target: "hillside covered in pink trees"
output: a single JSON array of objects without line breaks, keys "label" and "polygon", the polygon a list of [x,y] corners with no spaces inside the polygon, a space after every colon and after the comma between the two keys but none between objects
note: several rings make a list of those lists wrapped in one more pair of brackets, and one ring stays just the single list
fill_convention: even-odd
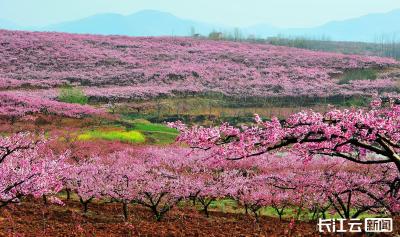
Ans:
[{"label": "hillside covered in pink trees", "polygon": [[[153,37],[145,38],[0,31],[0,220],[0,234],[45,233],[41,236],[87,235],[106,236],[140,236],[147,232],[151,236],[164,236],[166,224],[183,233],[204,233],[205,227],[212,226],[204,236],[221,236],[235,229],[235,235],[265,233],[258,236],[295,236],[299,233],[320,236],[314,229],[318,218],[335,218],[392,217],[396,226],[400,219],[400,125],[400,106],[398,101],[400,70],[399,63],[393,59],[321,52],[253,43],[209,40],[194,38]],[[373,95],[374,100],[367,106],[342,103],[338,107],[326,106],[328,111],[316,111],[336,99],[367,99]],[[262,113],[247,121],[246,112]],[[274,114],[277,107],[292,115]],[[315,100],[317,107],[307,107],[307,100]],[[290,108],[279,102],[293,101]],[[247,99],[261,102],[252,104],[246,104]],[[398,227],[392,233],[399,234]]]},{"label": "hillside covered in pink trees", "polygon": [[[38,96],[57,97],[57,91],[53,89],[65,84],[81,86],[87,96],[97,100],[118,99],[143,99],[161,96],[173,96],[187,94],[202,94],[215,93],[238,97],[246,96],[263,97],[306,96],[322,97],[340,95],[363,95],[377,92],[392,92],[398,90],[398,77],[383,69],[399,65],[397,61],[387,58],[371,57],[312,51],[262,44],[219,41],[189,38],[103,36],[29,32],[0,30],[0,90],[18,90],[35,89]],[[353,80],[346,83],[339,83],[340,75],[349,70],[373,68],[383,72],[375,80]]]}]

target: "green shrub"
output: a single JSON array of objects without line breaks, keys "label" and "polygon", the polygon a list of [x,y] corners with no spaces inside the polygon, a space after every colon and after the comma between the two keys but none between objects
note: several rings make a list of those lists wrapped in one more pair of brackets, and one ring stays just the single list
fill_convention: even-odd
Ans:
[{"label": "green shrub", "polygon": [[377,77],[377,72],[373,69],[361,69],[357,70],[352,70],[344,73],[344,75],[340,79],[338,83],[340,85],[344,84],[348,84],[351,82],[349,81],[358,80],[375,80]]},{"label": "green shrub", "polygon": [[68,86],[61,88],[59,93],[58,100],[62,102],[78,104],[87,104],[88,102],[88,98],[80,88],[76,88],[71,86]]}]

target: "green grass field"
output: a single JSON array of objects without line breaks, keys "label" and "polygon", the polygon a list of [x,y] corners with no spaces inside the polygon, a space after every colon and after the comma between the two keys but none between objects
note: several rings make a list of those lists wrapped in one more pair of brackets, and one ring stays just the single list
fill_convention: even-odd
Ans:
[{"label": "green grass field", "polygon": [[130,124],[133,126],[129,129],[135,130],[133,131],[138,131],[145,135],[146,139],[146,143],[152,144],[156,144],[161,145],[170,144],[174,142],[179,132],[175,129],[170,128],[162,124],[154,124],[146,122],[140,121],[134,121]]},{"label": "green grass field", "polygon": [[84,131],[77,136],[78,140],[94,140],[99,139],[113,141],[117,141],[136,144],[136,143],[157,145],[161,145],[172,144],[175,140],[179,132],[175,129],[170,128],[165,125],[161,124],[154,124],[142,119],[131,120],[125,119],[125,120],[114,123],[101,128],[96,128],[88,131]]},{"label": "green grass field", "polygon": [[[212,202],[209,207],[209,211],[217,211],[225,213],[245,213],[245,209],[239,206],[235,200],[227,199],[217,200]],[[264,216],[279,218],[279,216],[273,207],[269,207],[260,208],[259,215]],[[287,207],[284,211],[283,219],[287,219],[294,218],[297,216],[296,212],[296,208],[292,207]],[[303,209],[299,217],[300,220],[312,220],[313,213],[306,209]],[[363,219],[373,217],[378,217],[378,215],[371,213],[366,212],[360,215],[358,218]],[[342,218],[338,214],[332,215],[327,211],[325,216],[328,218],[336,218],[334,219]],[[355,209],[350,213],[355,213],[356,211]],[[200,208],[200,206],[197,207]]]}]

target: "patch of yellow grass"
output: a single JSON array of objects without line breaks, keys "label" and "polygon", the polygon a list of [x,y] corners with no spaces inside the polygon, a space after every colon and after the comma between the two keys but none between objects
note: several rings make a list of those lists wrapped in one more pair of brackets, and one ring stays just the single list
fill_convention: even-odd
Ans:
[{"label": "patch of yellow grass", "polygon": [[88,131],[79,135],[78,136],[78,140],[87,140],[100,139],[113,141],[117,141],[133,143],[141,143],[145,142],[145,136],[141,133],[137,131],[106,131],[95,130],[91,131]]}]

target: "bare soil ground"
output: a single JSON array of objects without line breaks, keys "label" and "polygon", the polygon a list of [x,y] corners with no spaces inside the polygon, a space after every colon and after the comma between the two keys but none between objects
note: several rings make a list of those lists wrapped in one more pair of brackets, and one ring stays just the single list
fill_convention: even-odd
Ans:
[{"label": "bare soil ground", "polygon": [[[262,217],[257,224],[252,217],[241,214],[232,214],[217,212],[212,212],[208,219],[196,210],[185,208],[184,210],[177,208],[168,213],[164,220],[157,222],[153,219],[149,211],[139,206],[130,206],[130,220],[126,222],[122,218],[121,206],[117,204],[90,204],[88,213],[84,215],[78,202],[67,202],[65,206],[46,205],[38,201],[30,201],[0,209],[0,236],[107,236],[229,236],[321,236],[316,229],[316,223],[302,222],[296,223],[293,228],[289,229],[290,222],[286,220],[282,221],[269,217]],[[365,234],[349,235],[350,236],[366,236]],[[394,236],[395,234],[389,235],[373,235],[376,236]]]}]

